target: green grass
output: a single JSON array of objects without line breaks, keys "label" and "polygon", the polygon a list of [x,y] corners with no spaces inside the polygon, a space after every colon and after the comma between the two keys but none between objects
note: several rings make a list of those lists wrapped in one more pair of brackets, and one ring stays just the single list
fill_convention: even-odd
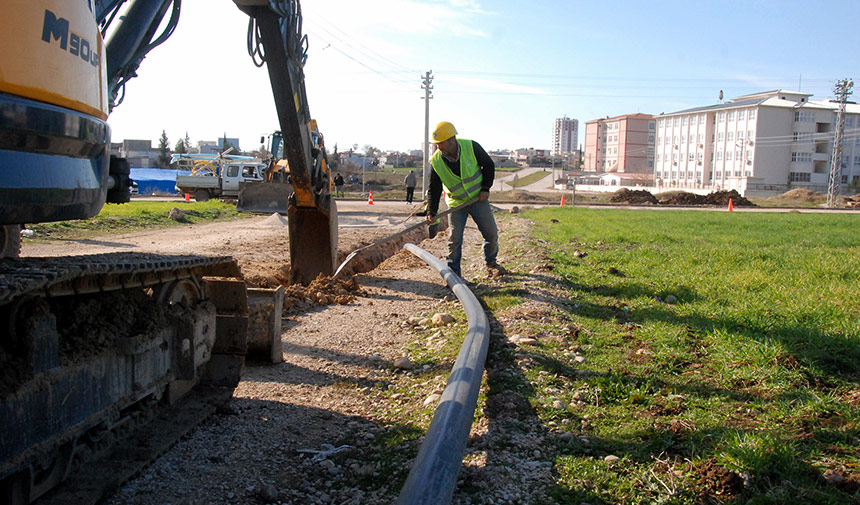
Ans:
[{"label": "green grass", "polygon": [[519,178],[515,181],[507,182],[508,185],[514,188],[525,186],[536,182],[552,174],[548,171],[544,170],[545,171],[534,172],[526,176]]},{"label": "green grass", "polygon": [[[86,220],[51,222],[27,225],[34,233],[33,239],[46,238],[78,238],[100,234],[121,233],[144,229],[185,225],[202,222],[239,219],[252,216],[253,214],[236,212],[234,204],[211,200],[207,202],[176,202],[135,200],[125,204],[106,204],[98,215]],[[186,212],[182,220],[177,221],[167,217],[172,208],[177,208]]]},{"label": "green grass", "polygon": [[[535,221],[532,247],[545,255],[553,272],[561,278],[562,297],[552,300],[561,318],[582,329],[573,339],[557,339],[559,323],[544,324],[539,345],[518,351],[523,381],[521,385],[543,426],[570,430],[577,438],[560,445],[552,461],[559,475],[552,499],[560,503],[850,503],[860,499],[860,311],[857,280],[860,276],[860,235],[856,232],[859,216],[785,213],[722,213],[691,211],[643,211],[556,208],[525,212],[524,217]],[[487,303],[492,312],[509,311],[512,290],[521,280],[515,278]],[[825,471],[838,471],[846,481],[838,485],[821,483]],[[574,344],[588,361],[574,364],[568,352]],[[720,487],[713,475],[733,476],[735,486]],[[569,406],[561,411],[551,405],[556,397]],[[621,458],[615,462],[603,461],[608,454]]]}]

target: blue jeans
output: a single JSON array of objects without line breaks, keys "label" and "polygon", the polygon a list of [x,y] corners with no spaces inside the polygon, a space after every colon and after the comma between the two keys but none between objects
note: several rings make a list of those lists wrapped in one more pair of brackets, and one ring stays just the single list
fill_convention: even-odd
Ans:
[{"label": "blue jeans", "polygon": [[499,247],[498,242],[498,231],[490,205],[489,200],[483,200],[475,203],[466,208],[453,212],[449,216],[449,223],[450,227],[448,243],[449,251],[447,262],[448,266],[459,276],[461,272],[462,245],[465,226],[468,216],[471,215],[483,237],[483,250],[486,264],[491,264],[496,262]]}]

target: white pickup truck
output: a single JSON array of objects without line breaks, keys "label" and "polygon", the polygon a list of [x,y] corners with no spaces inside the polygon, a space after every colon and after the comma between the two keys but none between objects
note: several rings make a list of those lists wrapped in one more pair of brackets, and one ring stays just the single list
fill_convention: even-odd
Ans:
[{"label": "white pickup truck", "polygon": [[196,201],[204,202],[214,197],[236,198],[239,194],[239,182],[263,181],[266,164],[259,162],[226,162],[221,165],[220,173],[216,175],[211,172],[205,175],[177,175],[176,180],[176,187],[180,194],[193,195]]}]

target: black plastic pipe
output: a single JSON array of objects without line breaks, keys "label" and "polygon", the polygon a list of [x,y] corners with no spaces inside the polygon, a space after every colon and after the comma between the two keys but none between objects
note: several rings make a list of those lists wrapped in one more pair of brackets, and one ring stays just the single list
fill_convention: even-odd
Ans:
[{"label": "black plastic pipe", "polygon": [[397,505],[442,504],[450,503],[456,484],[474,416],[489,344],[489,323],[486,315],[477,299],[462,279],[458,276],[440,259],[413,244],[405,244],[405,248],[437,270],[464,307],[468,321],[467,333],[432,421],[418,455],[397,500]]}]

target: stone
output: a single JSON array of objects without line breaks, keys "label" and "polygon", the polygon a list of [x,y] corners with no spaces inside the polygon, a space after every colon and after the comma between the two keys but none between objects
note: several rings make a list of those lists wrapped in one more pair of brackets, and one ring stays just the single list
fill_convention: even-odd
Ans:
[{"label": "stone", "polygon": [[617,461],[620,459],[618,456],[612,455],[607,455],[604,459],[605,462],[609,462],[609,463]]},{"label": "stone", "polygon": [[257,488],[255,493],[257,497],[258,497],[265,502],[269,503],[274,502],[278,500],[278,492],[275,486],[269,483],[261,483]]},{"label": "stone", "polygon": [[553,401],[553,408],[559,410],[563,410],[567,408],[567,405],[563,400],[557,399]]},{"label": "stone", "polygon": [[438,393],[433,393],[426,398],[423,403],[423,407],[427,407],[438,402],[440,400],[442,395]]},{"label": "stone", "polygon": [[679,300],[673,295],[669,295],[665,297],[665,302],[671,304],[675,303]]},{"label": "stone", "polygon": [[511,343],[516,344],[518,343],[521,337],[519,334],[514,334],[508,337],[508,341]]},{"label": "stone", "polygon": [[409,370],[413,368],[413,365],[409,359],[409,358],[404,356],[397,358],[394,362],[394,367],[398,369]]},{"label": "stone", "polygon": [[443,326],[451,324],[454,322],[454,317],[447,313],[435,313],[432,318],[432,323],[437,326]]},{"label": "stone", "polygon": [[519,207],[517,206],[512,206],[510,210],[511,215],[512,214],[516,214],[519,213]]},{"label": "stone", "polygon": [[577,363],[583,363],[587,362],[587,360],[584,356],[578,355],[574,357],[574,361]]},{"label": "stone", "polygon": [[524,337],[519,339],[518,339],[517,343],[520,345],[533,345],[537,344],[537,340],[533,338],[529,337]]}]

